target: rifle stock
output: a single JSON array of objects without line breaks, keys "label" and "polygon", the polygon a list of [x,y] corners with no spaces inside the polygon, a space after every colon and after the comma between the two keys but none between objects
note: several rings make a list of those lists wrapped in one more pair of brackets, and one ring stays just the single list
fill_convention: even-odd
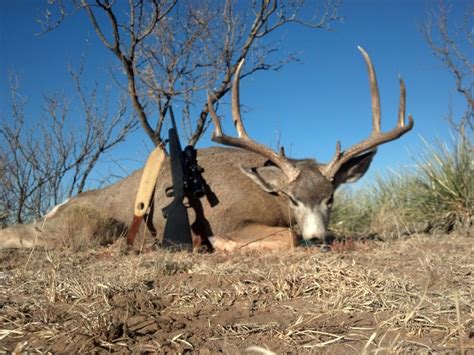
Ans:
[{"label": "rifle stock", "polygon": [[151,200],[157,179],[162,167],[162,164],[165,158],[165,152],[162,145],[160,145],[151,152],[144,167],[138,191],[136,197],[134,211],[134,216],[126,237],[127,245],[131,247],[133,244],[139,229],[141,223],[151,203]]}]

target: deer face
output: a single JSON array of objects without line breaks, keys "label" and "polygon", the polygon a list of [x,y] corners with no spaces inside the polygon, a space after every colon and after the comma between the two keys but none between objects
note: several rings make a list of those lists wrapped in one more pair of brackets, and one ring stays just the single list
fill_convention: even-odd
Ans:
[{"label": "deer face", "polygon": [[323,175],[324,166],[318,164],[313,160],[292,161],[294,165],[300,172],[296,180],[290,181],[280,168],[273,165],[249,168],[242,167],[241,170],[261,188],[267,192],[284,196],[288,199],[288,205],[293,217],[299,228],[303,239],[308,240],[315,238],[324,239],[326,235],[333,203],[334,192],[340,184],[356,181],[366,173],[376,151],[372,151],[355,158],[343,165],[332,182]]}]

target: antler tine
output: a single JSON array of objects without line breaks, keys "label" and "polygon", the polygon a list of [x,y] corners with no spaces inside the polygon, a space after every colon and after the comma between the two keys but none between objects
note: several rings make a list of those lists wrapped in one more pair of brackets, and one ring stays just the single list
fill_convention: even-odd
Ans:
[{"label": "antler tine", "polygon": [[236,69],[234,81],[232,88],[232,116],[238,137],[227,136],[222,130],[221,123],[214,109],[210,94],[208,97],[208,109],[214,124],[215,128],[212,139],[214,142],[226,145],[240,148],[257,153],[270,160],[281,169],[288,178],[290,182],[294,181],[298,176],[300,172],[283,154],[279,154],[267,147],[251,139],[247,134],[243,125],[240,112],[239,93],[239,82],[240,74],[243,64],[243,59]]},{"label": "antler tine", "polygon": [[[405,127],[406,105],[406,89],[404,81],[400,76],[399,80],[400,84],[400,98],[399,109],[397,127]],[[410,127],[407,131],[411,129],[413,126],[414,122],[413,118],[411,114],[409,114],[408,117],[408,126],[411,126]]]},{"label": "antler tine", "polygon": [[405,124],[406,106],[406,88],[403,80],[400,76],[399,78],[400,90],[400,99],[398,117],[397,126],[402,128]]},{"label": "antler tine", "polygon": [[380,132],[381,126],[381,117],[380,98],[377,80],[374,67],[372,62],[369,56],[365,50],[361,47],[357,46],[358,50],[362,53],[364,59],[367,65],[369,77],[370,89],[371,93],[372,115],[372,133]]},{"label": "antler tine", "polygon": [[234,77],[234,82],[232,88],[232,118],[239,138],[249,138],[247,134],[243,125],[240,110],[240,91],[239,87],[240,81],[240,73],[244,63],[245,59],[242,59],[239,63],[236,70]]},{"label": "antler tine", "polygon": [[223,133],[221,125],[220,119],[217,115],[214,109],[210,94],[208,92],[208,110],[210,114],[212,120],[214,124],[214,130],[212,138],[212,140],[214,140],[223,136]]},{"label": "antler tine", "polygon": [[400,101],[398,114],[397,125],[393,130],[385,133],[381,132],[380,125],[381,120],[380,99],[376,77],[374,68],[370,58],[366,51],[360,47],[358,47],[363,56],[368,68],[372,106],[372,124],[373,126],[371,136],[367,139],[351,147],[345,151],[341,152],[339,141],[336,147],[336,154],[329,164],[328,163],[322,172],[330,181],[333,181],[337,172],[343,164],[347,162],[352,158],[366,152],[372,151],[380,145],[397,139],[407,132],[411,130],[414,124],[413,116],[409,115],[407,124],[405,124],[405,113],[406,93],[405,84],[400,77]]}]

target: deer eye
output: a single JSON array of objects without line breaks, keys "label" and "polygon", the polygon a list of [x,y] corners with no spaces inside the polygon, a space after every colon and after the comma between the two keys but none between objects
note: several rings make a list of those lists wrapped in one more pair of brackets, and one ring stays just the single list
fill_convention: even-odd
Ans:
[{"label": "deer eye", "polygon": [[327,202],[327,206],[330,207],[333,205],[334,200],[334,196],[332,195],[331,195]]},{"label": "deer eye", "polygon": [[296,207],[299,206],[299,202],[294,199],[294,198],[289,195],[287,195],[292,205]]}]

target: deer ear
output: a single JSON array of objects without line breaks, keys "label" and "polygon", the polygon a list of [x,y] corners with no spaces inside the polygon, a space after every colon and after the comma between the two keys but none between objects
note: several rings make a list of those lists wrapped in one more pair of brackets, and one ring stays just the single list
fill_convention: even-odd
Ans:
[{"label": "deer ear", "polygon": [[252,167],[247,167],[241,166],[241,171],[245,174],[253,181],[265,191],[271,193],[277,193],[284,184],[286,177],[282,171],[278,167],[274,166]]},{"label": "deer ear", "polygon": [[356,181],[360,179],[367,171],[377,150],[375,149],[368,152],[357,156],[351,159],[347,162],[343,164],[336,174],[333,181],[334,186],[336,187],[344,183],[351,183]]}]

